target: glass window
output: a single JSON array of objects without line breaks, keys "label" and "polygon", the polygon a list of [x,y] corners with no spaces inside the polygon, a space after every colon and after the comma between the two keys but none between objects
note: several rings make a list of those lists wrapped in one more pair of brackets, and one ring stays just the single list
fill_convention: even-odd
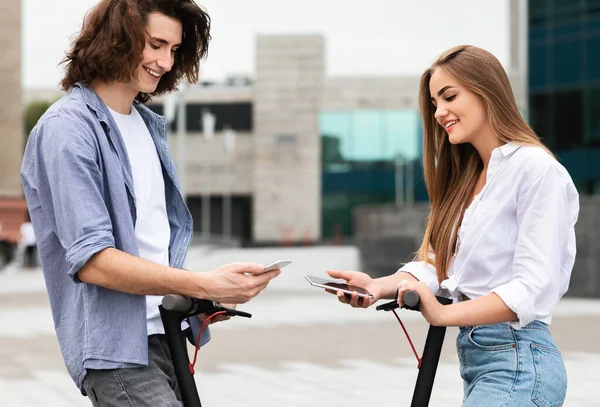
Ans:
[{"label": "glass window", "polygon": [[545,25],[543,26],[531,26],[530,24],[529,31],[529,41],[530,45],[535,44],[536,44],[541,41],[542,44],[544,44],[546,40],[546,37],[549,31]]},{"label": "glass window", "polygon": [[414,159],[419,157],[421,138],[420,114],[414,110],[367,111],[329,111],[320,113],[320,130],[323,140],[323,147],[322,152],[324,165],[337,164],[344,162],[362,166],[365,162],[393,161],[398,153],[402,154],[406,159]]},{"label": "glass window", "polygon": [[588,17],[600,17],[600,0],[587,0],[587,6],[586,13]]},{"label": "glass window", "polygon": [[591,80],[600,80],[600,35],[586,38],[587,69],[587,78]]},{"label": "glass window", "polygon": [[600,195],[600,180],[597,179],[597,180],[592,181],[593,185],[593,194],[596,195]]},{"label": "glass window", "polygon": [[548,119],[551,117],[550,113],[552,110],[552,94],[544,93],[532,94],[530,98],[530,113],[529,117],[531,126],[547,147],[554,150],[556,143],[554,137],[551,121]]},{"label": "glass window", "polygon": [[346,193],[324,193],[322,197],[322,234],[323,238],[330,238],[338,236],[346,236],[351,234],[352,226],[348,201]]},{"label": "glass window", "polygon": [[568,91],[556,92],[554,96],[554,109],[553,114],[550,118],[554,123],[554,128],[556,139],[556,143],[557,149],[570,149],[582,146],[583,142],[583,132],[584,128],[583,123],[582,94],[581,90]]},{"label": "glass window", "polygon": [[552,24],[554,37],[558,39],[568,39],[566,38],[576,39],[582,27],[582,19],[581,21],[582,14],[580,8],[579,1],[569,0],[555,0],[554,4]]},{"label": "glass window", "polygon": [[591,145],[600,146],[600,85],[592,88],[587,89],[585,93],[586,98],[585,105],[585,134],[584,138],[586,145]]},{"label": "glass window", "polygon": [[532,89],[538,89],[547,86],[549,82],[548,77],[548,65],[547,60],[549,47],[546,46],[546,42],[544,41],[540,43],[532,43],[529,48],[529,87]]},{"label": "glass window", "polygon": [[386,135],[383,126],[383,116],[381,112],[375,111],[359,111],[352,114],[352,143],[348,143],[342,146],[342,153],[344,157],[359,161],[377,161],[385,158],[385,141]]},{"label": "glass window", "polygon": [[555,15],[567,14],[575,12],[579,13],[580,7],[580,0],[553,0],[554,11],[553,9]]},{"label": "glass window", "polygon": [[386,159],[390,160],[394,160],[397,154],[401,154],[406,160],[413,160],[420,156],[422,138],[420,130],[420,114],[416,111],[405,110],[403,111],[391,111],[386,113],[385,120],[387,134],[386,155]]},{"label": "glass window", "polygon": [[587,20],[586,28],[588,35],[600,35],[600,14],[596,15],[598,16],[589,16]]},{"label": "glass window", "polygon": [[557,17],[554,21],[554,25],[552,30],[552,34],[555,39],[577,39],[583,27],[583,25],[580,20],[579,15],[572,15],[568,16]]},{"label": "glass window", "polygon": [[554,79],[554,84],[563,85],[577,83],[582,80],[581,67],[582,56],[580,50],[580,43],[578,39],[574,41],[562,41],[555,43],[553,55]]},{"label": "glass window", "polygon": [[395,202],[395,160],[398,154],[402,154],[406,162],[416,159],[413,174],[414,199],[418,201],[428,199],[422,179],[422,172],[419,159],[421,154],[422,132],[419,113],[415,110],[364,110],[360,111],[326,111],[320,113],[319,124],[322,143],[322,233],[325,238],[341,235],[350,235],[352,231],[352,210],[356,205],[388,203]]},{"label": "glass window", "polygon": [[351,236],[353,233],[353,211],[355,207],[363,205],[393,203],[395,199],[395,193],[324,193],[322,197],[322,203],[323,207],[322,214],[322,236],[326,239],[335,238],[339,236]]},{"label": "glass window", "polygon": [[546,24],[547,17],[548,13],[548,0],[531,0],[528,2],[529,4],[528,12],[529,16],[530,26],[542,26]]},{"label": "glass window", "polygon": [[342,153],[342,144],[351,142],[351,114],[348,112],[335,112],[324,112],[320,114],[319,123],[322,140],[322,159],[323,171],[333,171],[348,170],[344,167],[345,159]]}]

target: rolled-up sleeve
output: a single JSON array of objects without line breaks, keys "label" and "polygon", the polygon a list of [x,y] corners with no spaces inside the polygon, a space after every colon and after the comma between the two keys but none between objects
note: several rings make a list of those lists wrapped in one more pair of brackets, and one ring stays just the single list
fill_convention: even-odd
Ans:
[{"label": "rolled-up sleeve", "polygon": [[35,183],[39,201],[45,216],[50,220],[55,233],[66,252],[66,260],[69,266],[68,274],[78,283],[77,273],[93,255],[104,249],[115,246],[111,219],[104,200],[103,189],[103,178],[99,162],[99,154],[94,142],[94,138],[86,127],[67,117],[54,116],[46,119],[38,126],[35,136],[35,153],[30,165],[34,166]]},{"label": "rolled-up sleeve", "polygon": [[550,317],[553,309],[567,289],[576,254],[575,233],[574,228],[579,209],[578,194],[570,178],[566,172],[554,166],[542,169],[527,178],[519,188],[517,207],[517,222],[519,226],[512,268],[512,278],[510,282],[497,287],[493,290],[518,317],[518,326],[524,327],[538,317]]},{"label": "rolled-up sleeve", "polygon": [[439,294],[439,286],[436,269],[433,265],[427,262],[423,261],[413,261],[406,264],[397,271],[400,272],[407,272],[414,276],[418,280],[427,284],[434,294]]},{"label": "rolled-up sleeve", "polygon": [[[192,345],[196,345],[196,340],[201,328],[203,323],[197,316],[193,316],[188,319],[190,325],[191,331],[191,335],[188,339]],[[211,335],[210,331],[209,326],[206,326],[202,333],[200,340],[199,346],[203,346],[208,343],[211,339]]]}]

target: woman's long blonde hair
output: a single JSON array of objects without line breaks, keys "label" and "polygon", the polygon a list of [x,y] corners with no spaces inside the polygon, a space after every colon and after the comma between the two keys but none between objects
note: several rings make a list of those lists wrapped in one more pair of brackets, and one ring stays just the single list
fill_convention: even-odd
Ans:
[{"label": "woman's long blonde hair", "polygon": [[455,47],[443,53],[431,67],[424,72],[420,81],[419,104],[423,120],[424,138],[423,164],[425,181],[431,205],[423,242],[416,257],[420,260],[429,262],[436,267],[439,283],[447,278],[450,263],[456,243],[458,229],[466,208],[474,194],[475,187],[483,167],[483,163],[478,153],[470,143],[452,145],[445,130],[439,125],[434,116],[435,108],[432,103],[429,85],[432,74],[436,69],[441,68],[456,79],[459,84],[479,96],[485,108],[487,119],[493,131],[502,142],[514,142],[519,144],[540,146],[549,152],[520,114],[511,87],[508,77],[499,61],[490,53],[477,47],[465,45]]}]

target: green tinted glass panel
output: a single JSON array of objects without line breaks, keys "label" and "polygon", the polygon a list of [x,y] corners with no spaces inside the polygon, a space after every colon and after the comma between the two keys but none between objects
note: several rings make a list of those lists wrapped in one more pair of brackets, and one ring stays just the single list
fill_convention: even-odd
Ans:
[{"label": "green tinted glass panel", "polygon": [[344,157],[352,160],[363,161],[375,161],[385,159],[385,140],[387,136],[383,123],[383,113],[378,111],[359,111],[352,113],[352,122],[353,126],[352,133],[352,142],[342,147]]},{"label": "green tinted glass panel", "polygon": [[404,110],[402,111],[391,111],[386,114],[387,138],[388,141],[387,158],[391,160],[398,154],[401,154],[405,159],[410,160],[418,158],[420,154],[422,138],[420,128],[420,117],[418,111]]},{"label": "green tinted glass panel", "polygon": [[322,200],[322,234],[326,239],[341,234],[346,236],[352,234],[352,211],[357,205],[387,203],[393,202],[395,198],[394,163],[399,153],[403,157],[405,163],[411,160],[418,160],[421,151],[422,135],[419,112],[415,110],[355,110],[351,111],[321,111],[319,121],[322,144],[323,191]]}]

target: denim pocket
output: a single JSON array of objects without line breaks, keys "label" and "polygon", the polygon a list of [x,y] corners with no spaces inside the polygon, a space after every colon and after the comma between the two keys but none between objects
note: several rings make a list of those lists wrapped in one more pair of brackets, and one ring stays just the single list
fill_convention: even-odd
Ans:
[{"label": "denim pocket", "polygon": [[479,349],[489,351],[499,351],[508,350],[516,348],[516,340],[510,326],[502,324],[497,325],[483,326],[476,326],[470,331],[468,336],[471,343]]},{"label": "denim pocket", "polygon": [[535,380],[534,389],[532,395],[532,400],[538,407],[558,407],[562,406],[566,396],[567,384],[567,378],[566,369],[560,351],[557,349],[532,343],[531,346],[535,370]]},{"label": "denim pocket", "polygon": [[93,407],[99,407],[98,400],[95,392],[92,386],[91,380],[88,374],[83,381],[83,386],[86,393],[91,402]]}]

